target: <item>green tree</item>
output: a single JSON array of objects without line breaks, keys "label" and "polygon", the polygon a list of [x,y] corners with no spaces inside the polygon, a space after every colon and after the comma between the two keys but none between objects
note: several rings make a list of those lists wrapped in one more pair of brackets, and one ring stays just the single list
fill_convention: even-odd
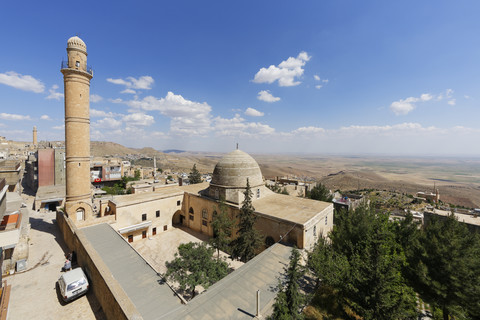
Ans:
[{"label": "green tree", "polygon": [[141,173],[139,169],[138,169],[134,171],[134,180],[137,181],[141,179]]},{"label": "green tree", "polygon": [[286,188],[285,186],[282,191],[280,193],[282,194],[289,195],[289,193]]},{"label": "green tree", "polygon": [[297,248],[293,248],[291,253],[289,265],[285,272],[285,284],[284,286],[280,280],[278,287],[278,293],[274,305],[274,309],[272,319],[291,319],[293,320],[304,319],[300,312],[300,308],[304,298],[300,292],[300,280],[303,275],[300,263],[300,253]]},{"label": "green tree", "polygon": [[448,320],[450,316],[462,318],[467,314],[473,319],[480,319],[480,275],[478,271],[480,267],[480,242],[478,234],[469,231],[466,225],[458,221],[453,214],[443,219],[433,216],[424,229],[422,240],[424,252],[419,270],[423,270],[418,279],[422,286],[421,291],[429,302],[437,306],[443,310],[443,319]]},{"label": "green tree", "polygon": [[318,183],[309,191],[307,191],[306,196],[311,199],[328,202],[331,202],[333,199],[333,195],[331,195],[329,190],[322,183]]},{"label": "green tree", "polygon": [[223,198],[221,198],[219,202],[218,210],[217,214],[214,213],[213,218],[211,224],[213,231],[213,238],[210,239],[210,243],[217,251],[217,259],[219,259],[219,254],[220,250],[225,251],[229,251],[228,248],[231,241],[231,237],[233,229],[235,222],[228,214],[228,209]]},{"label": "green tree", "polygon": [[[344,305],[366,320],[373,319],[408,319],[415,316],[416,306],[414,292],[405,282],[401,272],[405,262],[405,258],[402,248],[396,241],[393,225],[389,222],[387,214],[380,214],[362,207],[348,213],[343,211],[339,213],[338,221],[330,235],[331,243],[321,240],[310,257],[309,265],[321,282],[326,285],[338,289]],[[325,259],[325,264],[321,266],[321,259]]]},{"label": "green tree", "polygon": [[252,194],[248,178],[247,179],[247,183],[244,195],[244,201],[237,217],[238,221],[238,228],[237,233],[238,237],[234,240],[233,251],[233,256],[238,257],[241,261],[246,262],[253,258],[262,241],[260,234],[254,227],[257,217],[255,214],[255,210],[252,203]]},{"label": "green tree", "polygon": [[202,180],[200,172],[197,170],[196,165],[197,164],[194,164],[191,171],[189,175],[189,178],[190,184],[197,184],[202,182]]},{"label": "green tree", "polygon": [[196,286],[200,285],[206,289],[211,285],[228,274],[228,263],[223,260],[213,258],[215,249],[206,245],[205,243],[199,243],[189,242],[191,243],[182,244],[178,247],[178,251],[175,255],[175,259],[170,262],[166,262],[167,271],[164,275],[166,279],[173,280],[179,283],[181,290],[189,290],[191,294],[191,298],[195,298],[195,292]]}]

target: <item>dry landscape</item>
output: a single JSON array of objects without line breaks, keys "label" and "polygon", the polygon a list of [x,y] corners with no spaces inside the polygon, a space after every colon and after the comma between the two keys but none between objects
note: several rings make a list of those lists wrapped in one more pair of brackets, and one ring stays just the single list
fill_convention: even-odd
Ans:
[{"label": "dry landscape", "polygon": [[[250,154],[257,160],[265,177],[270,178],[277,176],[296,176],[300,178],[310,178],[323,182],[331,189],[344,191],[362,189],[392,190],[413,194],[418,191],[431,191],[435,185],[440,191],[441,199],[445,202],[467,207],[480,207],[480,158],[418,157],[358,156],[318,156],[310,155]],[[158,166],[166,169],[189,172],[195,162],[200,172],[212,172],[215,165],[223,155],[219,153],[193,152],[163,153],[151,148],[132,149],[110,142],[92,142],[92,156],[124,156],[128,154],[140,154],[150,157],[156,156]]]}]

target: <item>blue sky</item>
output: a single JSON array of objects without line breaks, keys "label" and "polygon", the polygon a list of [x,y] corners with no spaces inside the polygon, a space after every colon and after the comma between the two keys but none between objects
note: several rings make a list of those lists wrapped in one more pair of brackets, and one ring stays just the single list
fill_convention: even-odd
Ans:
[{"label": "blue sky", "polygon": [[480,3],[476,1],[308,1],[173,1],[162,3],[155,1],[82,2],[81,7],[74,3],[50,1],[8,1],[0,5],[0,135],[15,140],[31,140],[32,126],[37,125],[40,140],[63,140],[63,79],[59,69],[61,60],[66,58],[66,39],[77,34],[87,44],[88,62],[95,69],[91,85],[91,139],[117,142],[130,147],[151,146],[159,150],[172,148],[196,151],[229,151],[239,142],[240,148],[248,152],[274,153],[297,152],[315,153],[417,155],[480,155],[479,96],[480,80]]}]

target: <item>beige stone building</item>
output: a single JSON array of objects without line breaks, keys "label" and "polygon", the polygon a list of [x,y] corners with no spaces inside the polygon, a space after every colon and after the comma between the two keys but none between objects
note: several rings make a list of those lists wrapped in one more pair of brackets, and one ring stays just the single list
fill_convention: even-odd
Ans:
[{"label": "beige stone building", "polygon": [[101,207],[100,217],[114,216],[114,228],[130,241],[154,236],[176,226],[182,226],[208,235],[213,237],[213,230],[211,224],[214,215],[218,209],[220,197],[224,197],[228,206],[228,214],[235,220],[243,201],[247,178],[250,183],[253,196],[252,201],[258,217],[256,227],[265,238],[265,245],[267,246],[279,241],[296,245],[300,248],[311,248],[320,236],[326,236],[333,226],[333,205],[329,203],[287,195],[277,194],[265,187],[260,169],[256,161],[249,155],[239,150],[234,150],[217,163],[210,184],[206,183],[184,186],[176,186],[157,188],[153,191],[115,197]]}]

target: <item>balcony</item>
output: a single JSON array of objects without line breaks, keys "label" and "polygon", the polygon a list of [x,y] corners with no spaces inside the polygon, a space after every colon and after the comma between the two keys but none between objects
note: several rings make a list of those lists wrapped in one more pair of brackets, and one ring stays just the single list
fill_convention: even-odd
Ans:
[{"label": "balcony", "polygon": [[80,70],[85,72],[93,76],[93,69],[92,67],[87,65],[86,68],[86,70],[82,68],[70,67],[69,64],[68,59],[67,61],[63,60],[62,59],[61,65],[61,69],[69,69]]}]

